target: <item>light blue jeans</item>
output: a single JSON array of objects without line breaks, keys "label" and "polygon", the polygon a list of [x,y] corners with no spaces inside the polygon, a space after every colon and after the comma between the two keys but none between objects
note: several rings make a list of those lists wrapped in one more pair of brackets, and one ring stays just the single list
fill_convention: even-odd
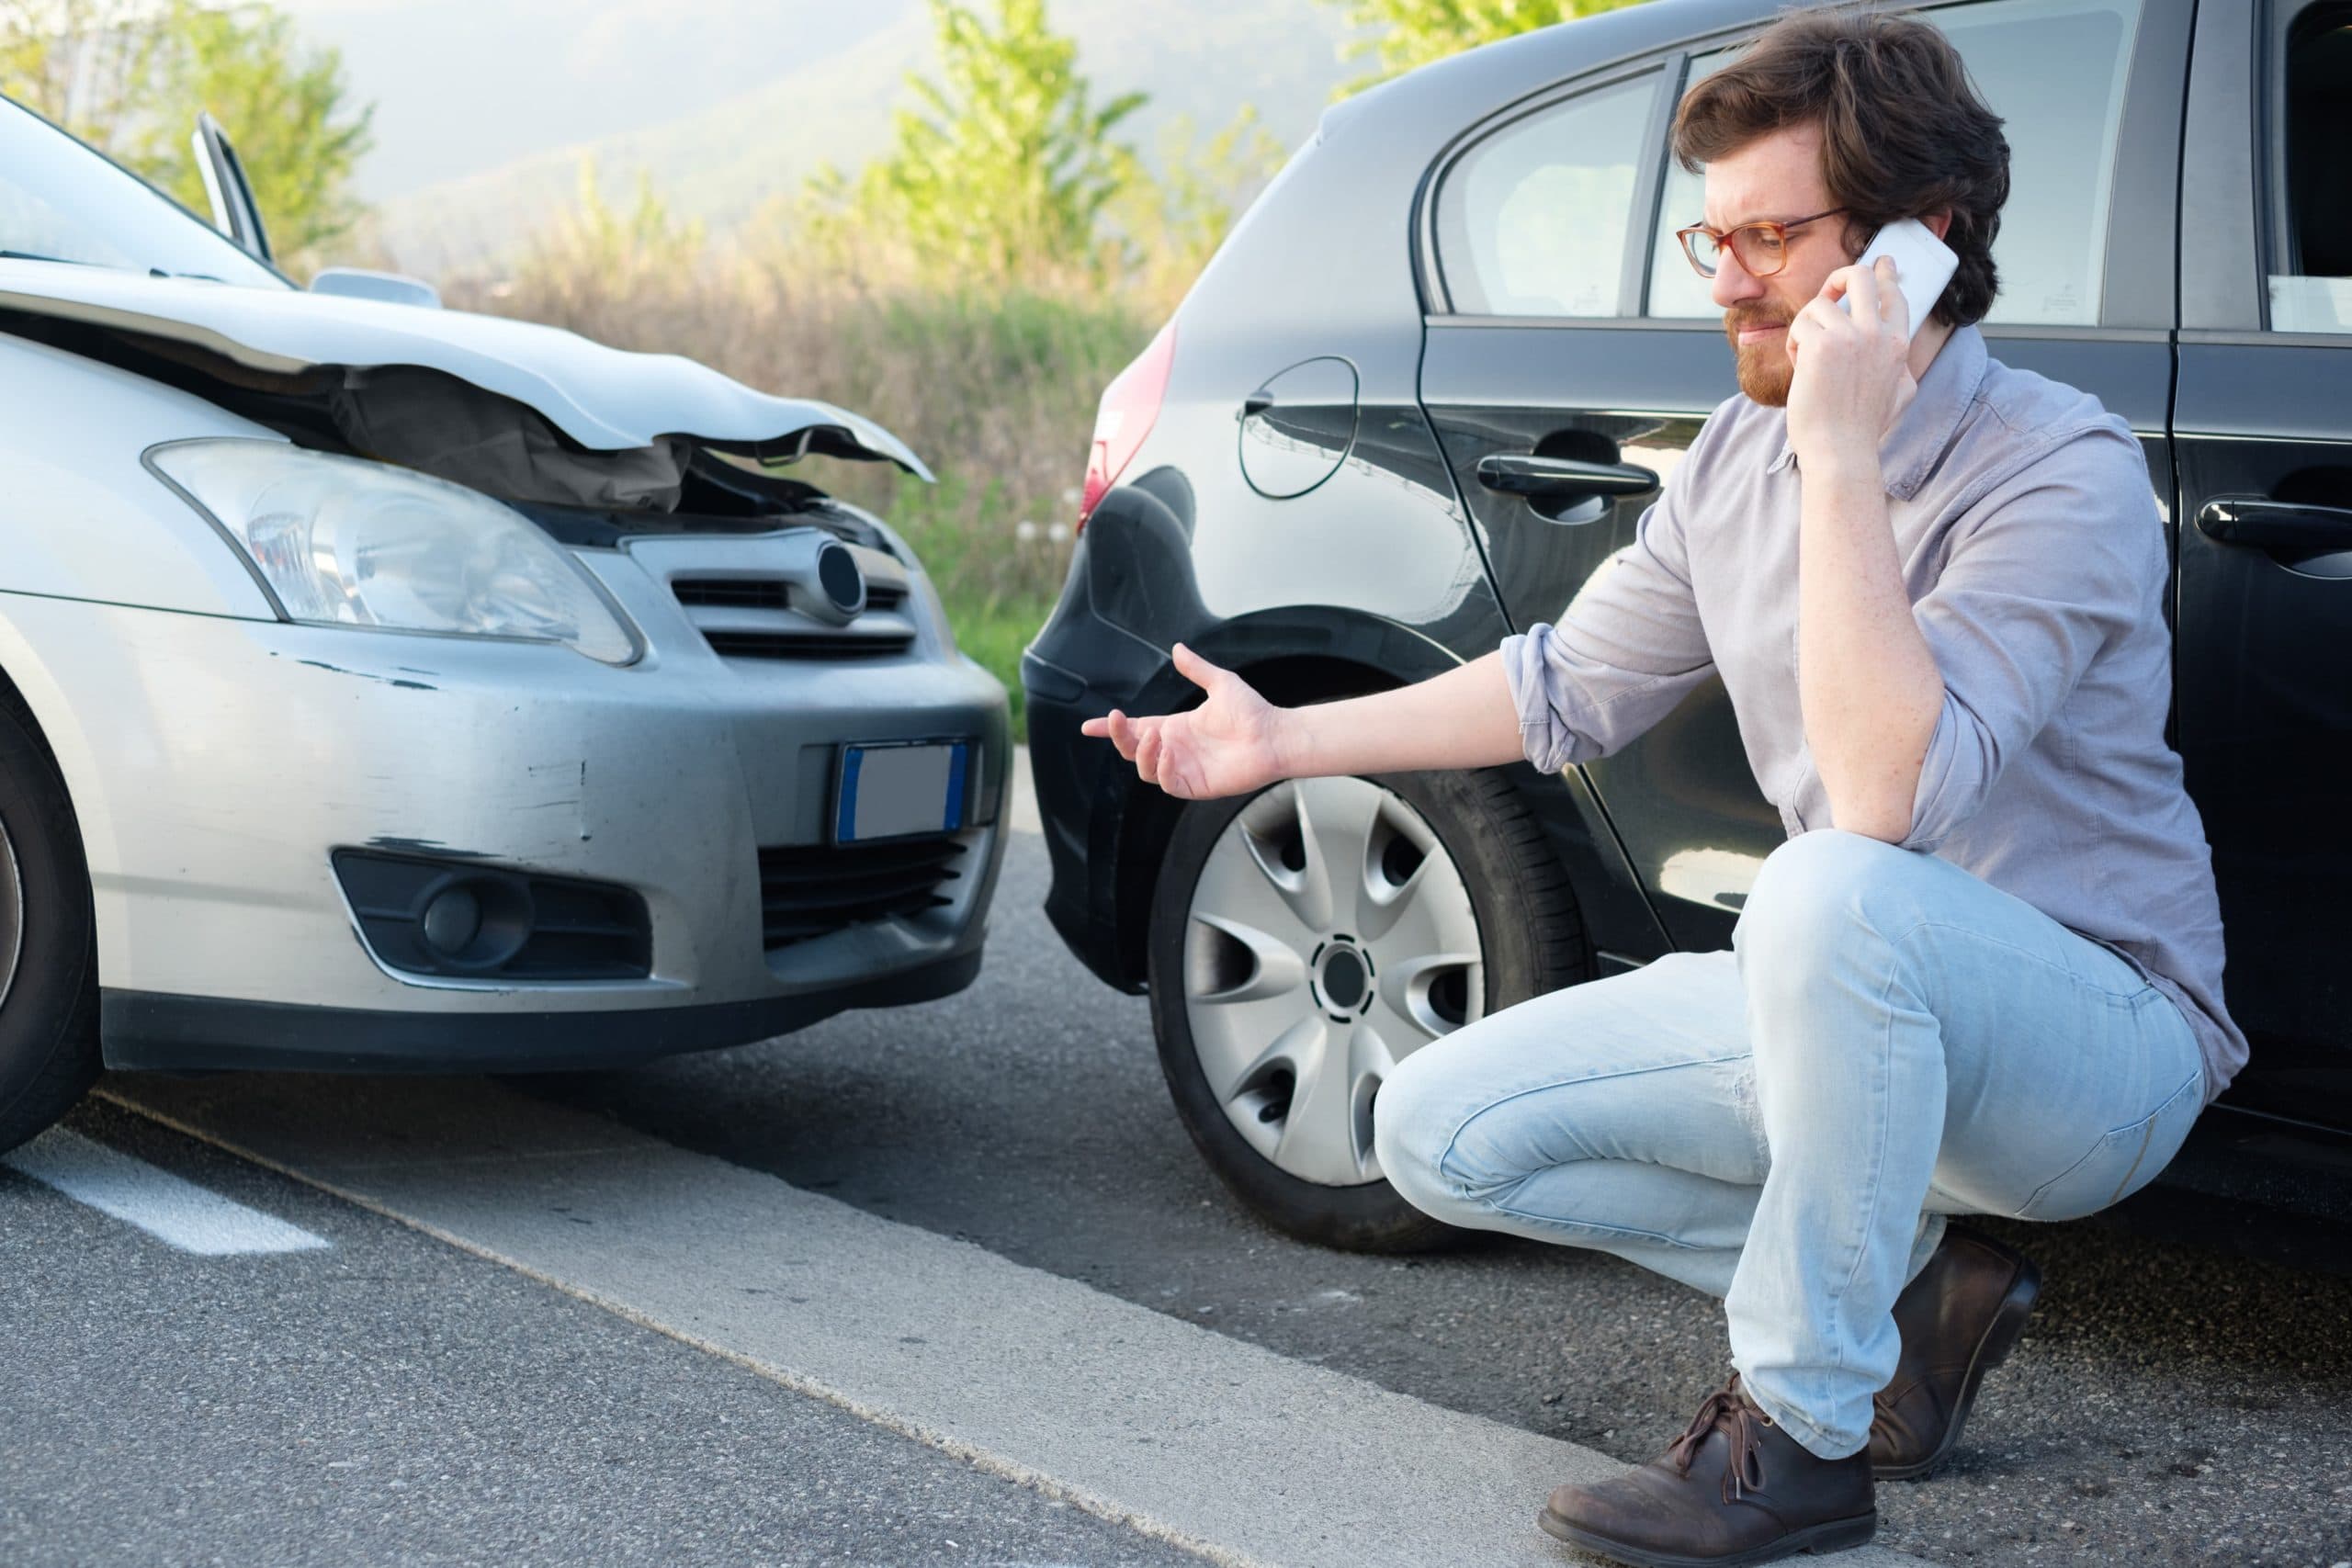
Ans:
[{"label": "light blue jeans", "polygon": [[1939,1244],[1949,1213],[2062,1221],[2107,1207],[2147,1182],[2175,1154],[2205,1101],[2199,1052],[2184,1015],[2131,961],[1944,860],[1834,829],[1794,837],[1766,859],[1725,952],[1670,953],[1642,968],[1543,995],[1472,1022],[1408,1056],[1382,1087],[1374,1107],[1376,1149],[1386,1177],[1414,1206],[1453,1224],[1608,1251],[1724,1299],[1733,1362],[1756,1402],[1816,1455],[1841,1458],[1867,1445],[1872,1394],[1892,1378],[1900,1347],[1891,1305]]}]

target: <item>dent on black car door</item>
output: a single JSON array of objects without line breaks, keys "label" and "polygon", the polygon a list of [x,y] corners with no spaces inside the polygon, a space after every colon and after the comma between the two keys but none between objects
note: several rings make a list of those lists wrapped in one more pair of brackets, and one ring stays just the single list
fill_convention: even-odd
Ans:
[{"label": "dent on black car door", "polygon": [[2227,948],[2226,1002],[2254,1047],[2230,1098],[2238,1104],[2352,1127],[2352,973],[2344,957],[2352,929],[2345,891],[2352,877],[2352,209],[2340,156],[2352,142],[2352,3],[2307,3],[2267,7],[2209,8],[2199,18],[2184,192],[2180,379],[2175,423],[2182,492],[2177,697],[2181,751],[2213,852]]},{"label": "dent on black car door", "polygon": [[[1657,491],[1611,468],[1664,472],[1681,457],[1706,413],[1736,389],[1719,312],[1672,234],[1702,218],[1703,182],[1665,155],[1672,98],[1730,58],[1738,39],[1721,39],[1533,107],[1484,130],[1441,174],[1423,233],[1437,262],[1421,390],[1455,475],[1479,522],[1505,609],[1515,629],[1558,617],[1577,588],[1632,533]],[[2173,481],[2164,424],[2171,390],[2172,254],[2147,235],[2168,235],[2190,0],[1984,0],[1928,12],[1954,39],[2012,144],[2012,187],[1996,254],[2003,289],[1985,330],[1994,356],[2085,387],[2142,432],[2157,492],[2168,502]],[[1689,949],[1724,946],[1756,869],[1788,831],[1754,781],[1722,682],[1710,680],[1643,739],[1587,771],[1675,943]]]}]

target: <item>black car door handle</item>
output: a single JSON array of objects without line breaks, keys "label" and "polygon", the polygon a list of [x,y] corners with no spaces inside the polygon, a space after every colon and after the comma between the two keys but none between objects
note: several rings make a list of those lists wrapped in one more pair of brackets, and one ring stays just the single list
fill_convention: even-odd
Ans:
[{"label": "black car door handle", "polygon": [[1645,493],[1659,485],[1657,473],[1639,467],[1525,454],[1497,453],[1480,458],[1476,470],[1479,483],[1491,491],[1553,502],[1575,496],[1623,497]]},{"label": "black car door handle", "polygon": [[2195,518],[2199,531],[2220,543],[2268,550],[2309,552],[2352,551],[2352,509],[2240,497],[2222,497],[2207,502]]}]

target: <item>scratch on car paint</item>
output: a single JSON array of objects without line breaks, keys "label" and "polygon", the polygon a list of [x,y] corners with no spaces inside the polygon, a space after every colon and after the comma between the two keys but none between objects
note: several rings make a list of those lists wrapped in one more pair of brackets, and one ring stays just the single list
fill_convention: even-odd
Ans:
[{"label": "scratch on car paint", "polygon": [[526,773],[534,783],[540,782],[560,769],[570,778],[576,777],[577,787],[573,793],[522,806],[519,809],[545,809],[568,806],[574,810],[574,828],[581,840],[586,841],[590,837],[586,825],[587,760],[582,758],[576,761],[571,759],[526,766]]},{"label": "scratch on car paint", "polygon": [[362,671],[334,665],[321,660],[305,659],[298,661],[303,664],[333,672],[349,675],[358,678],[378,681],[398,688],[425,691],[438,690],[434,686],[424,682],[382,675],[368,671]]},{"label": "scratch on car paint", "polygon": [[451,847],[440,841],[415,838],[380,835],[367,840],[367,847],[387,851],[417,852],[458,859],[492,859],[487,852]]}]

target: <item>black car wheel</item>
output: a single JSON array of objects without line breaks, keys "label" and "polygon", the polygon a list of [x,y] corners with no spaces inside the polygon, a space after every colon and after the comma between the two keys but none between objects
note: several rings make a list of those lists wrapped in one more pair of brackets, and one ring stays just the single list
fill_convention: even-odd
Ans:
[{"label": "black car wheel", "polygon": [[14,1147],[55,1122],[83,1096],[99,1071],[93,906],[78,829],[62,779],[29,717],[11,693],[0,694],[0,1151]]},{"label": "black car wheel", "polygon": [[1161,1065],[1184,1125],[1212,1167],[1245,1203],[1284,1233],[1326,1245],[1365,1251],[1405,1251],[1437,1244],[1449,1229],[1408,1205],[1384,1179],[1374,1146],[1372,1109],[1381,1080],[1411,1051],[1488,1012],[1589,976],[1589,964],[1575,899],[1532,816],[1498,770],[1286,779],[1252,795],[1186,803],[1173,831],[1153,895],[1148,934],[1148,987]]}]

